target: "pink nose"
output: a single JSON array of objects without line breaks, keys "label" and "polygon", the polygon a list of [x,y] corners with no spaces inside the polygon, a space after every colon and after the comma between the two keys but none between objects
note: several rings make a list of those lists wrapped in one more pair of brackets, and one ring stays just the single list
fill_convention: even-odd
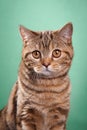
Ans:
[{"label": "pink nose", "polygon": [[45,58],[42,60],[42,64],[47,68],[51,63],[51,59],[49,58]]},{"label": "pink nose", "polygon": [[43,64],[46,68],[51,64],[49,63],[44,62]]}]

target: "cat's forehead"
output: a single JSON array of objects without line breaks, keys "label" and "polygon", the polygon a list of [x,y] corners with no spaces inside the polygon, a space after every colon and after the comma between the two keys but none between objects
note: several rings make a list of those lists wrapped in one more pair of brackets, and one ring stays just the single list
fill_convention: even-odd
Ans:
[{"label": "cat's forehead", "polygon": [[53,37],[53,35],[52,31],[41,31],[43,32],[39,32],[39,36],[34,39],[33,38],[30,42],[30,46],[29,44],[30,48],[36,49],[43,50],[47,49],[45,50],[50,50],[57,46],[58,46],[56,39]]},{"label": "cat's forehead", "polygon": [[52,31],[43,31],[42,33],[41,31],[41,36],[40,36],[42,43],[43,46],[45,47],[49,47],[50,43],[51,42],[53,38],[52,35]]}]

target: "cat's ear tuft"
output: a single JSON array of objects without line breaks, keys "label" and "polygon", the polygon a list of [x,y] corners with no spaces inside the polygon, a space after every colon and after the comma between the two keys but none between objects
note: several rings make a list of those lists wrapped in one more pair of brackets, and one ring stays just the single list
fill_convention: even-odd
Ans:
[{"label": "cat's ear tuft", "polygon": [[36,35],[37,37],[37,33],[28,29],[25,27],[21,25],[20,24],[19,31],[20,29],[20,33],[24,43],[25,44],[29,43],[29,40],[35,37]]},{"label": "cat's ear tuft", "polygon": [[29,32],[28,29],[21,25],[20,24],[19,31],[20,29],[20,33],[24,43],[28,41],[29,36]]},{"label": "cat's ear tuft", "polygon": [[72,37],[73,30],[73,26],[72,23],[69,23],[67,24],[60,30],[59,31],[58,35],[59,33],[59,37],[61,37],[67,40],[67,41],[71,41]]}]

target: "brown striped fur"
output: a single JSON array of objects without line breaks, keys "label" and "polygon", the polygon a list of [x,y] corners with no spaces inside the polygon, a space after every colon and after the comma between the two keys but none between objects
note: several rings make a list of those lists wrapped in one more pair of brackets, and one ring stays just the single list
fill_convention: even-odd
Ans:
[{"label": "brown striped fur", "polygon": [[[18,76],[18,80],[14,86],[10,95],[7,106],[0,112],[0,130],[66,130],[66,122],[68,114],[70,107],[70,81],[68,76],[68,72],[70,68],[73,56],[72,37],[72,33],[73,29],[71,23],[67,23],[62,29],[55,31],[34,32],[22,26],[20,26],[20,31],[22,38],[23,42],[22,59],[20,64]],[[39,52],[34,52],[37,51]]]}]

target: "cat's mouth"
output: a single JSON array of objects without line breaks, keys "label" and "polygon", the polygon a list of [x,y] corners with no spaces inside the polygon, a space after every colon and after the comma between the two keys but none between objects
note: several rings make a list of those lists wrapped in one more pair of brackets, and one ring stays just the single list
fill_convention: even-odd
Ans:
[{"label": "cat's mouth", "polygon": [[51,79],[52,78],[56,78],[62,75],[66,75],[68,71],[65,65],[61,70],[57,70],[55,71],[50,68],[45,68],[40,71],[41,70],[35,69],[34,70],[34,71],[39,78],[47,78]]},{"label": "cat's mouth", "polygon": [[52,71],[48,68],[44,67],[42,69],[34,68],[34,71],[39,74],[48,75],[46,76],[52,75]]}]

